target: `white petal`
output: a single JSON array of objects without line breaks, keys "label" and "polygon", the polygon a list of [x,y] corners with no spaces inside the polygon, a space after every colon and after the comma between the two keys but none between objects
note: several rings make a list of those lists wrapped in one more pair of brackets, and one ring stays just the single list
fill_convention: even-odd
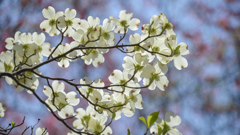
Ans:
[{"label": "white petal", "polygon": [[51,29],[51,26],[49,24],[49,20],[43,20],[45,21],[41,22],[40,27],[42,30],[48,33]]},{"label": "white petal", "polygon": [[44,86],[43,92],[46,96],[51,98],[52,92],[51,88],[48,86]]},{"label": "white petal", "polygon": [[0,63],[0,72],[5,72],[5,68],[3,63],[1,61]]},{"label": "white petal", "polygon": [[189,46],[185,43],[182,42],[177,45],[181,45],[180,46],[179,50],[181,55],[188,55],[190,53],[188,47]]},{"label": "white petal", "polygon": [[41,45],[42,49],[42,52],[41,52],[43,56],[44,56],[48,57],[50,54],[51,53],[50,48],[50,43],[43,43],[42,47]]},{"label": "white petal", "polygon": [[[114,31],[116,33],[124,34],[124,27],[118,26],[117,26]],[[127,32],[127,31],[126,30],[126,32]]]},{"label": "white petal", "polygon": [[73,21],[72,27],[75,29],[79,29],[81,21],[79,18],[74,18],[73,20],[72,18],[72,23]]},{"label": "white petal", "polygon": [[84,31],[80,29],[76,31],[75,31],[72,36],[75,41],[81,42],[83,34],[84,34]]},{"label": "white petal", "polygon": [[135,44],[140,42],[141,38],[139,34],[138,33],[134,33],[136,34],[130,35],[129,40],[131,44]]},{"label": "white petal", "polygon": [[65,106],[65,107],[60,110],[62,111],[58,111],[59,116],[64,119],[68,117],[73,115],[74,111],[74,108],[72,106],[69,105]]},{"label": "white petal", "polygon": [[6,49],[10,50],[11,48],[12,50],[14,43],[15,45],[14,40],[13,38],[7,38],[5,41],[5,45]]},{"label": "white petal", "polygon": [[149,62],[148,61],[147,55],[143,55],[140,53],[136,53],[134,56],[134,61],[135,59],[137,63],[141,65],[145,65]]},{"label": "white petal", "polygon": [[109,126],[100,134],[103,135],[108,135],[112,134],[112,130]]},{"label": "white petal", "polygon": [[142,96],[143,95],[139,94],[137,96],[137,102],[135,103],[135,107],[139,109],[143,109],[142,102],[143,104]]},{"label": "white petal", "polygon": [[79,98],[76,98],[77,93],[76,95],[76,93],[72,91],[72,92],[67,93],[67,101],[70,105],[75,106],[79,104],[80,100]]},{"label": "white petal", "polygon": [[130,105],[126,107],[125,105],[124,108],[122,110],[123,114],[128,117],[132,117],[134,115],[134,111],[131,109]]},{"label": "white petal", "polygon": [[102,100],[102,96],[99,91],[95,90],[92,92],[92,96],[90,96],[91,101],[94,103],[96,103]]},{"label": "white petal", "polygon": [[78,119],[73,122],[73,126],[78,129],[82,129],[84,126],[83,127],[81,119]]},{"label": "white petal", "polygon": [[141,73],[142,77],[146,78],[150,78],[153,72],[154,73],[155,72],[155,68],[149,64],[148,64],[143,68],[142,75]]},{"label": "white petal", "polygon": [[67,8],[65,11],[66,20],[71,20],[76,17],[76,10],[75,9],[71,9]]},{"label": "white petal", "polygon": [[53,81],[52,84],[53,90],[56,92],[64,92],[65,86],[63,82],[57,81]]},{"label": "white petal", "polygon": [[42,10],[42,13],[44,17],[50,20],[54,18],[55,14],[55,9],[53,7],[49,6],[49,7]]},{"label": "white petal", "polygon": [[129,70],[134,69],[134,64],[133,66],[134,62],[134,61],[132,57],[126,56],[124,58],[124,63],[122,65],[124,69]]},{"label": "white petal", "polygon": [[157,125],[153,125],[150,129],[150,133],[154,135],[158,135],[158,126]]},{"label": "white petal", "polygon": [[121,79],[122,80],[123,79],[123,75],[122,71],[118,70],[114,70],[112,74],[108,77],[109,81],[115,84],[119,83]]},{"label": "white petal", "polygon": [[89,16],[88,19],[88,24],[89,22],[90,26],[95,27],[100,23],[100,21],[98,17],[97,16],[95,20],[92,16]]},{"label": "white petal", "polygon": [[136,18],[133,18],[129,23],[130,27],[129,25],[129,29],[134,30],[132,31],[138,30],[138,25],[139,27],[140,20]]},{"label": "white petal", "polygon": [[98,57],[93,60],[93,65],[94,67],[98,67],[101,63],[103,63],[105,59],[104,58],[102,54],[99,54]]},{"label": "white petal", "polygon": [[176,115],[172,112],[167,112],[165,115],[165,121],[171,128],[172,126],[172,128],[177,126],[180,125],[181,121],[181,119],[178,115],[174,116]]},{"label": "white petal", "polygon": [[52,36],[58,35],[60,33],[58,29],[54,26],[53,28],[52,26],[49,32],[49,35]]},{"label": "white petal", "polygon": [[126,10],[122,10],[121,12],[120,10],[119,16],[120,20],[124,20],[128,21],[132,18],[133,14],[134,13],[126,13]]},{"label": "white petal", "polygon": [[[57,19],[57,27],[59,28],[65,28],[66,26],[66,24],[65,17],[61,16],[58,18]],[[64,29],[64,30],[65,30],[66,29]]]},{"label": "white petal", "polygon": [[58,17],[59,19],[59,17],[64,15],[65,14],[61,11],[60,11],[56,13],[54,17],[54,18],[56,21]]},{"label": "white petal", "polygon": [[156,81],[153,81],[149,87],[147,88],[150,90],[155,90],[156,86]]},{"label": "white petal", "polygon": [[37,32],[34,32],[32,36],[34,42],[38,45],[44,44],[43,43],[45,40],[45,35],[42,33],[38,34]]},{"label": "white petal", "polygon": [[48,134],[47,129],[42,128],[38,127],[36,130],[35,135],[44,135],[42,134],[46,135],[49,135],[49,132]]},{"label": "white petal", "polygon": [[172,129],[168,131],[167,134],[170,135],[182,135],[182,133],[181,133],[176,129]]},{"label": "white petal", "polygon": [[61,62],[58,62],[58,64],[60,67],[64,67],[65,68],[69,67],[70,64],[68,59],[67,58],[63,58],[59,61]]},{"label": "white petal", "polygon": [[109,22],[109,20],[108,19],[104,19],[103,24],[103,29],[108,32],[113,30],[115,26],[114,27],[113,23]]},{"label": "white petal", "polygon": [[159,81],[157,82],[157,86],[160,90],[164,91],[164,87],[167,87],[169,82],[166,76],[164,75],[163,75],[159,77]]},{"label": "white petal", "polygon": [[188,63],[186,59],[180,55],[178,56],[174,56],[174,66],[179,70],[183,69],[181,68],[186,68],[188,65]]}]

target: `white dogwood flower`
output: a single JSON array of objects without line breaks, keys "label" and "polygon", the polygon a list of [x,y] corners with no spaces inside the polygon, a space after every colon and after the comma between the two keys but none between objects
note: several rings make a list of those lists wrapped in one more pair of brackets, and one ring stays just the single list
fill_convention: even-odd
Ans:
[{"label": "white dogwood flower", "polygon": [[142,77],[144,77],[143,82],[144,85],[149,87],[147,88],[150,90],[155,90],[156,86],[157,87],[161,90],[164,91],[164,87],[166,87],[167,86],[169,82],[167,78],[164,74],[164,72],[160,69],[164,67],[159,67],[158,61],[155,61],[153,65],[153,66],[149,64],[148,64],[143,68]]},{"label": "white dogwood flower", "polygon": [[[67,43],[64,45],[62,45],[62,44],[58,46],[58,47],[53,54],[53,57],[56,57],[65,53],[71,49],[69,44]],[[64,57],[59,58],[58,65],[61,67],[67,68],[70,64],[69,62],[70,60],[66,57],[62,56]],[[53,50],[51,51],[53,51],[55,47],[51,49]]]},{"label": "white dogwood flower", "polygon": [[36,130],[35,135],[49,135],[49,134],[46,128],[42,128],[38,127]]},{"label": "white dogwood flower", "polygon": [[183,69],[181,68],[185,68],[189,65],[188,64],[187,60],[183,57],[181,56],[184,55],[188,55],[190,53],[188,49],[188,45],[187,44],[182,42],[177,45],[177,40],[176,35],[172,35],[171,37],[168,37],[166,41],[167,41],[167,43],[171,48],[173,52],[174,66],[179,70]]},{"label": "white dogwood flower", "polygon": [[177,126],[179,126],[181,122],[181,118],[177,115],[176,115],[172,112],[167,112],[165,115],[165,120],[164,120],[160,118],[158,118],[156,122],[154,124],[150,129],[150,133],[154,135],[166,135],[164,134],[173,135],[183,135],[178,131]]},{"label": "white dogwood flower", "polygon": [[[66,35],[70,37],[71,37],[75,30],[79,29],[81,22],[82,21],[78,18],[74,18],[76,17],[76,11],[75,9],[71,9],[67,8],[65,11],[64,16],[65,16],[64,20],[65,18],[64,22],[65,22],[65,27],[67,26],[68,28],[64,34],[66,37]],[[62,30],[65,31],[65,29]],[[64,27],[64,26],[60,26],[63,27]]]},{"label": "white dogwood flower", "polygon": [[119,19],[115,19],[117,18],[111,16],[110,19],[111,21],[112,19],[113,24],[116,25],[117,25],[117,26],[114,31],[115,33],[119,33],[123,34],[125,32],[124,28],[125,30],[126,28],[126,33],[128,28],[133,31],[137,30],[140,22],[140,20],[136,18],[131,19],[133,15],[133,13],[126,13],[126,10],[121,10],[123,11],[120,11],[119,15]]},{"label": "white dogwood flower", "polygon": [[15,34],[14,38],[12,38],[10,37],[5,40],[5,45],[6,49],[11,50],[12,49],[15,44],[16,46],[16,42],[18,42],[20,34],[21,34],[18,30]]},{"label": "white dogwood flower", "polygon": [[122,65],[124,69],[129,71],[130,74],[133,74],[135,71],[136,73],[134,77],[134,79],[136,78],[138,82],[142,80],[141,79],[142,70],[147,63],[148,63],[148,59],[147,55],[143,55],[140,53],[136,53],[134,56],[134,58],[127,56],[124,57],[124,63]]},{"label": "white dogwood flower", "polygon": [[40,25],[40,28],[47,33],[49,33],[50,36],[58,35],[60,33],[56,26],[57,20],[60,16],[63,16],[63,12],[61,11],[62,12],[58,12],[56,13],[54,8],[50,6],[49,7],[42,10],[42,13],[44,17],[45,18],[48,20],[44,20]]},{"label": "white dogwood flower", "polygon": [[[64,90],[65,88],[65,87],[64,83],[60,82],[55,80],[55,81],[52,82],[52,86],[51,87],[47,86],[44,86],[44,88],[43,92],[48,98],[46,101],[53,110],[54,111],[59,110],[59,112],[58,112],[61,117],[65,117],[69,116],[73,114],[73,107],[71,106],[75,106],[79,104],[80,100],[79,98],[76,98],[76,93],[72,91],[66,94]],[[66,107],[68,108],[65,108]]]}]

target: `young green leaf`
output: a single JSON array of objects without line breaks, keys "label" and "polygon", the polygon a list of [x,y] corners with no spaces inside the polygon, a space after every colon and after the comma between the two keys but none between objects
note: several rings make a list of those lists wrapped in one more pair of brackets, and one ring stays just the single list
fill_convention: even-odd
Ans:
[{"label": "young green leaf", "polygon": [[163,130],[158,124],[158,135],[162,135],[160,134],[164,131]]},{"label": "young green leaf", "polygon": [[147,126],[148,128],[153,125],[156,120],[157,120],[159,113],[159,111],[157,112],[152,113],[148,116],[147,121]]},{"label": "young green leaf", "polygon": [[11,125],[14,126],[16,125],[16,122],[11,121]]},{"label": "young green leaf", "polygon": [[129,128],[128,131],[127,135],[131,135]]},{"label": "young green leaf", "polygon": [[147,125],[146,119],[142,116],[138,118],[143,122],[143,123]]}]

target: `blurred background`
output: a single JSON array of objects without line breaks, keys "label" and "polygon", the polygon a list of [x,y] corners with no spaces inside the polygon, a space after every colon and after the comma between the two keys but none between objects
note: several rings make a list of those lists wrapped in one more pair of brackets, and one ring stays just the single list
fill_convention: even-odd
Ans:
[{"label": "blurred background", "polygon": [[[127,134],[127,129],[130,129],[133,135],[144,134],[145,128],[143,124],[138,120],[139,116],[147,116],[152,112],[159,111],[162,118],[167,111],[172,111],[177,114],[182,118],[182,122],[178,128],[183,135],[240,135],[240,30],[240,0],[215,0],[213,1],[205,0],[114,0],[110,1],[104,0],[0,0],[0,52],[5,51],[4,43],[6,38],[13,37],[16,31],[27,32],[42,32],[39,27],[40,24],[44,19],[42,15],[42,9],[52,5],[58,11],[63,11],[67,8],[72,8],[77,10],[77,17],[86,20],[88,16],[99,17],[101,22],[110,16],[118,17],[119,11],[124,10],[133,14],[133,18],[139,18],[141,22],[139,29],[144,24],[149,23],[152,15],[164,13],[173,25],[178,39],[178,43],[185,42],[189,45],[190,55],[186,56],[189,64],[188,68],[179,71],[173,67],[173,63],[169,63],[169,69],[167,76],[170,82],[165,92],[159,90],[151,91],[146,89],[142,90],[144,110],[137,110],[134,117],[128,118],[124,116],[119,120],[113,122],[112,127],[114,135],[122,135]],[[51,114],[34,96],[30,95],[25,91],[20,93],[15,91],[14,87],[7,84],[4,79],[0,79],[0,101],[4,102],[7,108],[4,118],[0,118],[0,127],[6,127],[12,121],[20,123],[25,115],[26,120],[23,126],[15,129],[12,133],[13,135],[21,133],[28,126],[32,126],[37,123],[39,117],[41,119],[39,123],[36,127],[43,127],[48,129],[50,135],[65,135],[68,131],[64,126],[54,118]],[[104,55],[106,61],[98,68],[86,66],[81,59],[71,64],[70,68],[66,69],[59,68],[55,63],[50,64],[40,69],[44,75],[58,77],[75,78],[77,83],[81,77],[87,76],[93,79],[97,77],[101,78],[104,82],[108,83],[107,77],[111,74],[114,69],[122,69],[123,58],[125,55],[116,50],[111,50],[108,54]],[[46,97],[42,92],[43,86],[47,82],[44,80],[40,80],[40,85],[37,92],[44,100]],[[54,47],[60,41],[58,36],[51,38],[47,35],[47,42],[50,42]],[[86,103],[82,98],[80,107],[85,107]],[[72,38],[65,38],[63,42],[71,42]],[[128,43],[128,38],[126,38],[125,43]],[[66,89],[70,91],[71,89],[66,86]]]}]

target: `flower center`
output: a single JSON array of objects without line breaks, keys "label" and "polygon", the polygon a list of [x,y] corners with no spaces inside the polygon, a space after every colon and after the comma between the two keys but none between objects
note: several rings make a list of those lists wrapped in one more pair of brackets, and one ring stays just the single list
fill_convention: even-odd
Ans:
[{"label": "flower center", "polygon": [[10,72],[14,69],[13,68],[10,64],[6,64],[4,61],[4,67],[6,72]]},{"label": "flower center", "polygon": [[102,35],[104,39],[109,39],[110,38],[110,34],[108,32],[104,32]]},{"label": "flower center", "polygon": [[122,80],[120,80],[120,84],[122,84],[126,83],[126,80],[124,79]]},{"label": "flower center", "polygon": [[120,20],[120,25],[123,27],[127,27],[127,21],[126,20],[122,20],[121,22]]},{"label": "flower center", "polygon": [[150,35],[154,35],[156,33],[156,29],[155,28],[151,28],[150,33]]},{"label": "flower center", "polygon": [[70,20],[66,20],[68,21],[65,21],[67,26],[72,26],[73,22]]},{"label": "flower center", "polygon": [[53,19],[49,21],[49,25],[52,26],[54,26],[56,24],[56,20],[54,19]]},{"label": "flower center", "polygon": [[158,76],[160,75],[157,73],[153,73],[151,79],[154,80],[158,80],[160,78]]},{"label": "flower center", "polygon": [[135,65],[135,70],[137,71],[141,71],[144,66],[142,66],[138,64],[139,65]]},{"label": "flower center", "polygon": [[174,55],[177,55],[175,56],[180,55],[180,46],[177,46],[174,51]]},{"label": "flower center", "polygon": [[159,47],[154,46],[152,49],[153,52],[159,52],[160,51]]},{"label": "flower center", "polygon": [[140,51],[142,49],[138,46],[135,46],[135,51]]}]

